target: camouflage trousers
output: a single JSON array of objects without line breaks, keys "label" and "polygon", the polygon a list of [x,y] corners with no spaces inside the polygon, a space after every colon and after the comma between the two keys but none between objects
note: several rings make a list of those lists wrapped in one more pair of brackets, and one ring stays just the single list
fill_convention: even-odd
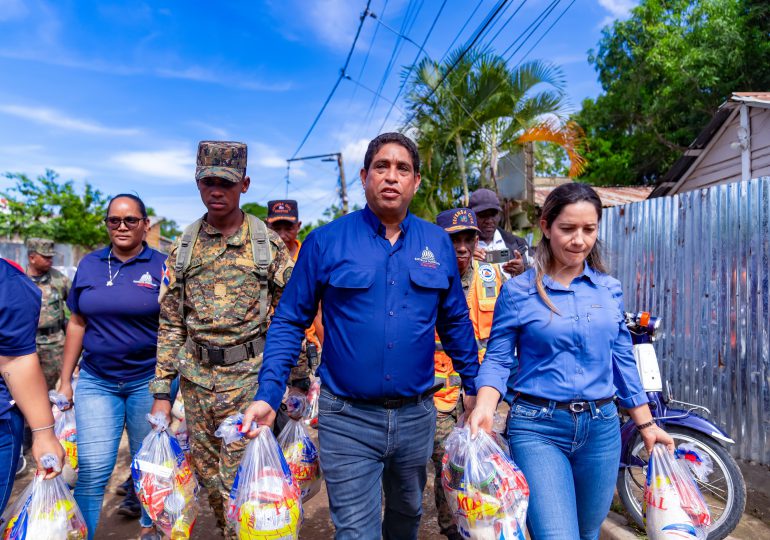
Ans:
[{"label": "camouflage trousers", "polygon": [[434,448],[431,458],[434,468],[434,494],[437,513],[437,520],[441,534],[448,536],[458,534],[458,530],[452,518],[452,512],[449,506],[441,483],[442,461],[444,453],[444,443],[456,424],[459,417],[462,413],[462,404],[459,400],[456,407],[453,411],[447,412],[437,412],[437,418],[436,431],[434,439]]},{"label": "camouflage trousers", "polygon": [[37,349],[40,365],[44,375],[48,389],[52,389],[56,388],[56,384],[59,379],[61,370],[62,362],[64,339],[64,335],[62,331],[60,340],[53,340],[46,335],[45,342],[40,342],[43,340],[38,340]]},{"label": "camouflage trousers", "polygon": [[220,392],[203,388],[181,377],[180,389],[183,397],[193,465],[196,475],[208,492],[209,503],[216,517],[218,525],[228,540],[236,538],[234,526],[226,520],[227,507],[229,496],[242,455],[248,441],[244,439],[224,446],[221,439],[214,435],[215,430],[226,417],[243,411],[253,400],[257,387],[256,383],[239,388]]}]

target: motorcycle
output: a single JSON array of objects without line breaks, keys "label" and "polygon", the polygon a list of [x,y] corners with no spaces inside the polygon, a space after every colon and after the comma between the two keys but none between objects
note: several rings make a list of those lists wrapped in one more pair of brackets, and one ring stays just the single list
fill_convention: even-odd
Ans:
[{"label": "motorcycle", "polygon": [[[736,462],[726,449],[726,445],[734,444],[735,440],[703,416],[711,413],[706,407],[673,399],[668,381],[664,395],[657,355],[652,343],[662,320],[645,312],[635,313],[626,313],[625,318],[632,337],[634,355],[644,389],[649,399],[649,405],[654,421],[671,435],[677,446],[684,442],[693,444],[697,453],[708,454],[713,463],[713,471],[705,481],[695,480],[709,507],[713,519],[707,535],[710,540],[722,539],[735,529],[744,511],[746,500],[746,489],[744,480]],[[638,525],[643,527],[642,503],[649,456],[631,418],[621,420],[621,461],[616,487],[623,505],[628,513]]]}]

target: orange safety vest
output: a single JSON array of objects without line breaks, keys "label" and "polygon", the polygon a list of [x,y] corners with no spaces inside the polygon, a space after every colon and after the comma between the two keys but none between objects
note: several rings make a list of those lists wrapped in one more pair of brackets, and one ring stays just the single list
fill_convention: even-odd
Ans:
[{"label": "orange safety vest", "polygon": [[[503,278],[497,266],[484,262],[473,260],[472,265],[473,278],[466,297],[477,343],[480,363],[482,361],[491,329],[495,305],[503,283]],[[435,338],[436,349],[434,354],[435,384],[443,383],[444,387],[437,391],[434,395],[434,401],[438,411],[447,412],[454,410],[460,395],[460,376],[454,369],[451,359],[444,351],[437,332]]]},{"label": "orange safety vest", "polygon": [[[306,339],[316,345],[317,350],[320,352],[322,344],[319,338],[318,333],[316,329],[316,324],[321,325],[314,320],[313,324],[308,328],[305,332]],[[294,240],[297,244],[297,249],[293,258],[296,263],[302,244],[301,240]]]}]

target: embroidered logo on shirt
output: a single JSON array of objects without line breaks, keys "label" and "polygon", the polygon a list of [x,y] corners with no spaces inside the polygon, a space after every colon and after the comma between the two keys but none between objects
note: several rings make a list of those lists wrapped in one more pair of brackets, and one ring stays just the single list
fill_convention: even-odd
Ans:
[{"label": "embroidered logo on shirt", "polygon": [[133,282],[139,286],[147,288],[154,288],[158,286],[153,283],[152,275],[148,272],[145,272],[140,278],[139,280],[133,280]]},{"label": "embroidered logo on shirt", "polygon": [[436,260],[432,251],[426,246],[422,252],[420,257],[415,258],[415,261],[420,262],[420,266],[431,268],[437,268],[441,264]]}]

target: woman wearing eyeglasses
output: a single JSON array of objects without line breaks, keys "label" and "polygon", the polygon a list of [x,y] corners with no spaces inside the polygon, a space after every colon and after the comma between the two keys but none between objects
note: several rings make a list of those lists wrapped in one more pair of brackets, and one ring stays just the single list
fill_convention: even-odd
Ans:
[{"label": "woman wearing eyeglasses", "polygon": [[[81,371],[74,398],[78,437],[79,476],[75,490],[75,498],[84,515],[88,527],[89,539],[93,538],[97,529],[105,488],[115,466],[120,439],[125,426],[128,432],[131,455],[136,453],[150,428],[145,415],[151,411],[153,398],[148,389],[148,382],[154,377],[159,313],[158,297],[165,255],[147,246],[143,239],[149,228],[146,209],[140,198],[129,194],[120,194],[110,200],[105,220],[111,241],[110,245],[86,255],[79,264],[67,303],[72,314],[66,331],[60,391],[72,401],[72,374],[82,351]],[[143,510],[140,519],[143,540],[156,538],[150,517]]]}]

